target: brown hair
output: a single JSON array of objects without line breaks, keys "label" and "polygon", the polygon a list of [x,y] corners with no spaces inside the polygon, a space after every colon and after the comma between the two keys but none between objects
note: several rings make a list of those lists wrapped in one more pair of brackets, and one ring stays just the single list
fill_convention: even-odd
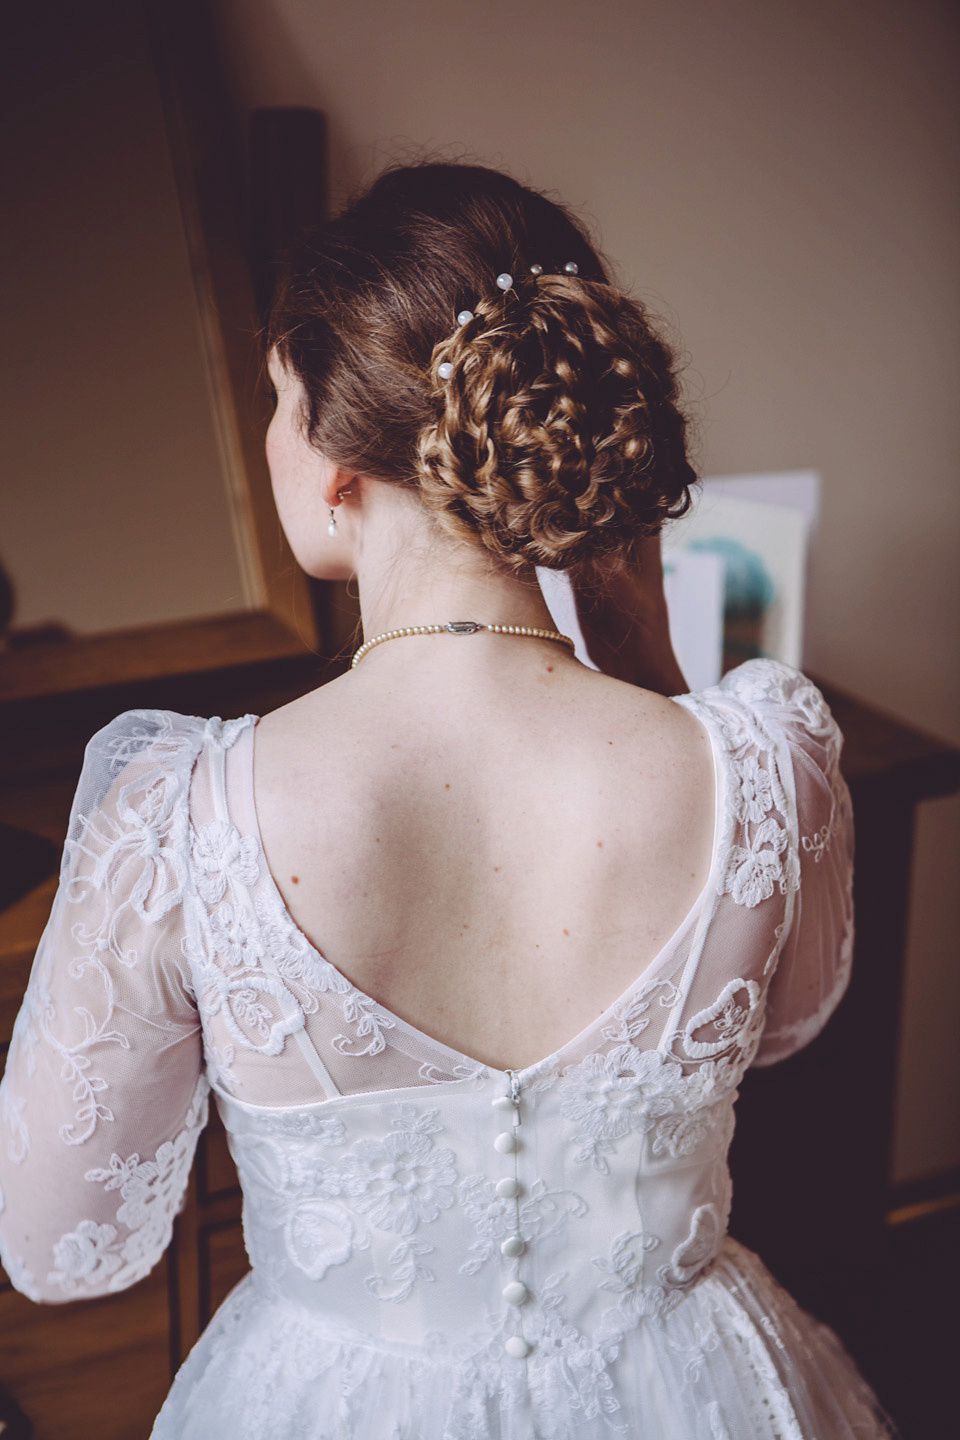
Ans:
[{"label": "brown hair", "polygon": [[[645,309],[610,284],[604,264],[576,219],[566,209],[501,173],[473,165],[428,163],[388,169],[336,219],[302,237],[281,275],[267,331],[267,343],[305,388],[305,429],[310,442],[343,467],[371,477],[418,487],[423,500],[449,534],[483,544],[504,564],[561,568],[628,555],[631,546],[689,508],[694,473],[687,460],[673,354],[652,327]],[[498,290],[495,278],[505,271],[514,277],[510,290]],[[466,308],[475,316],[462,327],[455,317]],[[441,378],[440,365],[454,367],[449,379]]]}]

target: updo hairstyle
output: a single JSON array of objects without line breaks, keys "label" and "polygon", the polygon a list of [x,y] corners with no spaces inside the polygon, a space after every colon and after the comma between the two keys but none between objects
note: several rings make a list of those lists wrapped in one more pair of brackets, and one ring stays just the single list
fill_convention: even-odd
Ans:
[{"label": "updo hairstyle", "polygon": [[[476,166],[431,163],[388,169],[335,220],[302,236],[281,275],[267,331],[268,344],[305,389],[305,431],[311,444],[346,470],[416,488],[441,527],[457,539],[483,544],[499,562],[518,570],[534,565],[567,569],[593,562],[623,562],[637,542],[689,508],[694,473],[688,463],[673,355],[651,326],[644,308],[610,284],[603,264],[577,220],[562,207],[499,172]],[[498,289],[497,275],[512,275],[512,289]],[[467,308],[475,317],[461,327],[456,316]]]}]

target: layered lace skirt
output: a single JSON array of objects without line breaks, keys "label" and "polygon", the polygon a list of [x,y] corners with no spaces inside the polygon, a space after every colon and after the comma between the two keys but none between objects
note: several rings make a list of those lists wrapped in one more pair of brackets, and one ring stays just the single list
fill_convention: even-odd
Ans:
[{"label": "layered lace skirt", "polygon": [[665,1315],[647,1317],[624,1335],[591,1344],[569,1325],[543,1334],[526,1360],[510,1359],[498,1350],[453,1354],[439,1335],[416,1350],[351,1333],[283,1301],[262,1296],[251,1274],[233,1291],[182,1367],[152,1432],[152,1440],[520,1440],[637,1440],[869,1440],[896,1435],[893,1427],[833,1333],[801,1310],[753,1254],[729,1238],[717,1258],[680,1302]]}]

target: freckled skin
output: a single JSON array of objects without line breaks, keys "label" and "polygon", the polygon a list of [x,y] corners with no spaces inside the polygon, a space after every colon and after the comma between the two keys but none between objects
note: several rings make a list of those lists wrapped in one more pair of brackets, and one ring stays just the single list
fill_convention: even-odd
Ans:
[{"label": "freckled skin", "polygon": [[299,883],[299,876],[295,875],[291,875],[291,883],[295,885]]}]

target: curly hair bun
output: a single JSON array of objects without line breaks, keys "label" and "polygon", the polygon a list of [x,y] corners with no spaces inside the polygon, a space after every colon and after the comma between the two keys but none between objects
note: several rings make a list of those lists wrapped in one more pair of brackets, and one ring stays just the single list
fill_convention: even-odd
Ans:
[{"label": "curly hair bun", "polygon": [[[584,562],[629,557],[630,547],[688,508],[693,472],[686,460],[673,356],[652,327],[644,310],[610,284],[604,263],[579,220],[562,205],[500,172],[471,165],[428,163],[389,168],[335,219],[303,236],[281,272],[266,339],[305,388],[305,432],[319,451],[359,474],[421,490],[423,501],[448,533],[486,548],[507,566],[575,567]],[[506,291],[496,286],[505,271],[517,277]],[[542,262],[546,273],[533,274],[530,261]],[[457,323],[467,308],[474,318]]]},{"label": "curly hair bun", "polygon": [[608,285],[560,273],[519,278],[511,290],[476,303],[473,319],[435,346],[431,364],[437,393],[436,421],[420,434],[420,492],[444,529],[460,539],[479,539],[501,561],[514,567],[533,565],[565,569],[622,555],[637,539],[658,533],[665,521],[689,509],[689,487],[695,477],[684,453],[684,421],[677,407],[677,386],[670,353],[652,330],[642,307]]}]

